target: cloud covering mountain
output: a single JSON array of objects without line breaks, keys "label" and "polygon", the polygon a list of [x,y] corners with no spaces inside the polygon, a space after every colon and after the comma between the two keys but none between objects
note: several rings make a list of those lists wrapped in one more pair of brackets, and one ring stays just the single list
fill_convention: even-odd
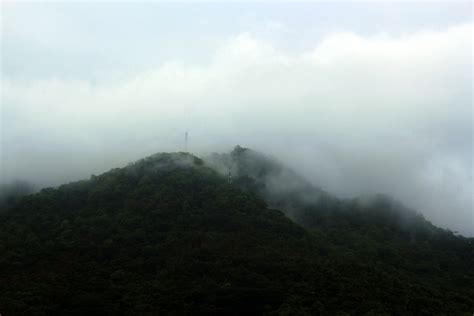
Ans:
[{"label": "cloud covering mountain", "polygon": [[[185,58],[168,59],[158,64],[152,61],[146,70],[109,72],[97,79],[69,78],[62,76],[32,78],[5,76],[2,80],[2,166],[2,178],[9,180],[19,178],[49,185],[84,177],[108,168],[112,164],[120,164],[157,151],[182,150],[184,131],[189,131],[191,151],[202,154],[229,148],[239,144],[274,154],[329,192],[345,197],[377,192],[388,193],[421,212],[434,223],[470,235],[474,234],[472,147],[472,22],[435,29],[424,28],[404,34],[379,33],[362,35],[349,31],[329,32],[306,48],[296,52],[285,48],[263,34],[251,31],[237,32],[219,41],[203,62],[188,62]],[[273,32],[284,32],[285,25],[274,22],[270,26]],[[112,61],[115,52],[109,51]],[[7,26],[4,36],[10,34]]]}]

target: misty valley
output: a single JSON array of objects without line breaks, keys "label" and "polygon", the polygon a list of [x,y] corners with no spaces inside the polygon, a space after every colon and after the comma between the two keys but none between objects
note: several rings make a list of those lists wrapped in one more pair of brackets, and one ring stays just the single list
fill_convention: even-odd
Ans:
[{"label": "misty valley", "polygon": [[276,159],[253,150],[238,146],[231,152],[213,154],[200,158],[189,153],[159,153],[91,178],[28,194],[25,185],[19,184],[2,196],[0,218],[0,312],[4,315],[186,314],[337,315],[471,315],[474,308],[474,240],[433,225],[421,215],[386,195],[364,196],[352,199],[340,199],[315,186]]}]

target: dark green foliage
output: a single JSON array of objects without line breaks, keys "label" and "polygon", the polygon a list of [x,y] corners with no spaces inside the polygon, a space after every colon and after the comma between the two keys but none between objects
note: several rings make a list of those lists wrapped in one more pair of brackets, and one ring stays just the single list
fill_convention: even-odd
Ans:
[{"label": "dark green foliage", "polygon": [[[393,207],[394,203],[383,198],[368,204],[362,201],[342,202],[307,184],[304,195],[296,188],[279,194],[277,202],[291,210],[294,218],[306,228],[291,222],[281,211],[270,209],[256,194],[263,195],[272,206],[276,202],[263,194],[266,183],[261,178],[276,171],[271,162],[256,176],[249,173],[236,175],[234,185],[211,169],[200,159],[184,153],[156,155],[85,181],[72,183],[24,197],[0,212],[0,313],[5,315],[124,314],[234,314],[331,315],[357,314],[362,315],[399,314],[471,314],[473,310],[473,241],[438,229],[408,211],[404,213]],[[317,193],[317,199],[305,198],[312,190]]]},{"label": "dark green foliage", "polygon": [[7,314],[62,314],[152,312],[162,311],[191,312],[218,312],[231,311],[236,314],[252,311],[259,312],[278,309],[295,279],[303,277],[306,272],[299,269],[311,266],[311,258],[303,256],[305,252],[316,252],[316,245],[305,230],[291,223],[281,212],[267,209],[265,203],[252,194],[244,192],[228,184],[211,169],[203,167],[201,160],[184,154],[172,155],[164,154],[148,158],[122,169],[116,169],[87,181],[77,182],[54,189],[44,189],[40,193],[23,198],[15,207],[5,211],[0,218],[0,271],[0,312]]},{"label": "dark green foliage", "polygon": [[[385,195],[367,196],[345,201],[336,198],[309,183],[302,177],[273,159],[256,152],[238,146],[229,154],[214,155],[209,159],[212,166],[218,166],[223,163],[234,172],[233,183],[245,190],[255,192],[273,207],[280,209],[288,216],[319,238],[334,246],[333,253],[343,258],[344,265],[354,265],[365,270],[366,278],[375,273],[374,281],[381,285],[391,278],[397,280],[397,296],[408,295],[403,301],[399,302],[397,307],[388,309],[407,313],[411,311],[415,313],[414,306],[423,306],[419,313],[431,310],[434,314],[456,310],[455,304],[462,303],[466,313],[474,308],[474,270],[474,238],[465,238],[434,226],[415,211],[407,208]],[[422,286],[424,293],[432,293],[422,299],[410,295],[413,288]],[[383,304],[386,308],[389,300],[386,290],[382,290],[385,297]],[[404,282],[399,282],[400,278],[405,278]],[[431,307],[425,306],[433,302]],[[393,271],[388,276],[387,271]]]}]

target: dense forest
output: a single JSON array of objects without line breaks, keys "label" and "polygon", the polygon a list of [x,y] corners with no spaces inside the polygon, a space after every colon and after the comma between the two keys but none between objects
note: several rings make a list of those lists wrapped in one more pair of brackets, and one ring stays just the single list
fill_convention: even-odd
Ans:
[{"label": "dense forest", "polygon": [[86,180],[44,189],[37,193],[11,199],[0,208],[0,314],[5,315],[134,314],[231,314],[308,315],[472,315],[474,308],[474,240],[434,226],[419,214],[384,195],[341,200],[316,187],[276,160],[248,149],[236,147],[231,153],[213,155],[202,159],[187,153],[157,154]]}]

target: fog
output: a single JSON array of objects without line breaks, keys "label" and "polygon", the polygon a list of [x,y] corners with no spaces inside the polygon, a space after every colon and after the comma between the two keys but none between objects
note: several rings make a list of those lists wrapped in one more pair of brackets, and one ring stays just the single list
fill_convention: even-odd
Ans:
[{"label": "fog", "polygon": [[[330,31],[298,51],[289,49],[263,33],[245,27],[220,38],[204,52],[205,57],[198,62],[185,58],[165,58],[160,62],[150,61],[150,66],[125,72],[108,70],[99,77],[84,78],[64,75],[24,76],[3,72],[8,62],[2,57],[1,134],[1,176],[3,181],[22,179],[40,186],[57,185],[90,176],[158,152],[184,150],[184,132],[189,132],[189,150],[198,155],[230,150],[237,144],[275,156],[324,190],[340,197],[349,197],[380,192],[389,194],[418,211],[435,224],[468,235],[474,236],[473,182],[472,39],[472,21],[440,27],[419,27],[412,31],[393,34],[384,31],[362,34],[349,30]],[[6,24],[1,36],[8,41],[13,25]],[[286,26],[275,23],[269,26],[272,32],[282,32]],[[199,48],[187,47],[187,56]],[[63,53],[50,51],[59,59]]]}]

